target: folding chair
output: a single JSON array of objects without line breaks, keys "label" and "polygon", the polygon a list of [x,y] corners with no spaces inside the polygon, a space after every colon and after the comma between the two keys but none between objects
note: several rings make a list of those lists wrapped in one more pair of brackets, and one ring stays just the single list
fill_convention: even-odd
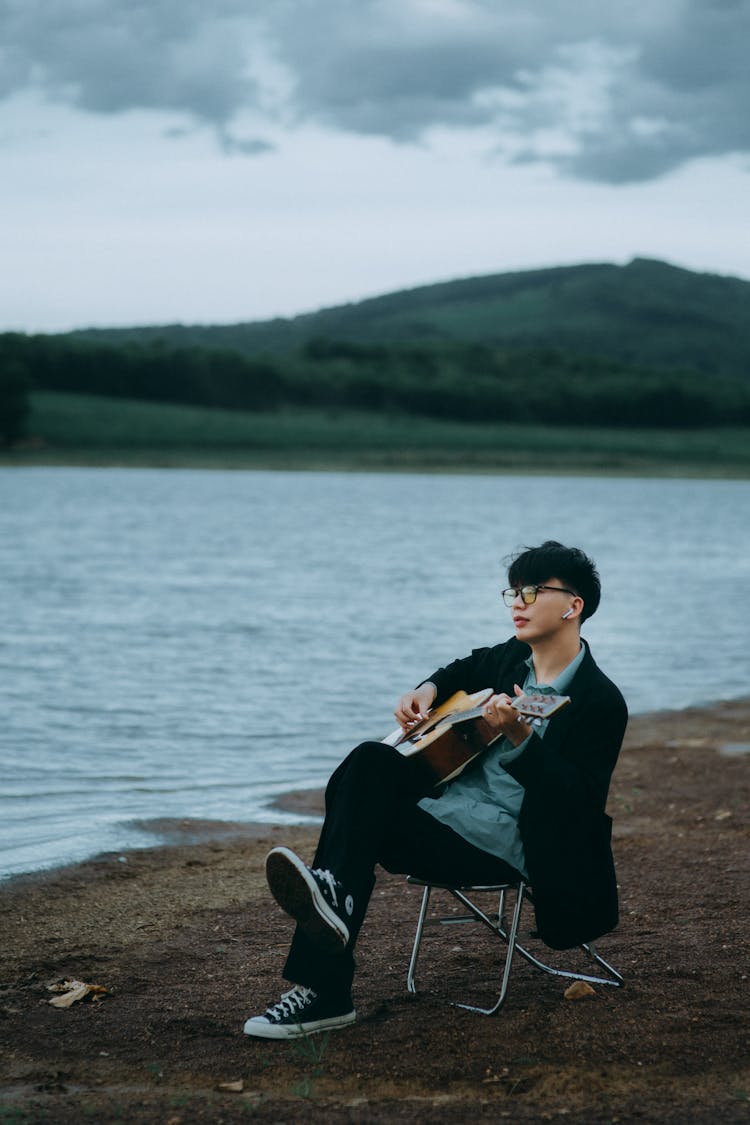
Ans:
[{"label": "folding chair", "polygon": [[[524,901],[534,902],[526,882],[458,887],[426,881],[407,875],[407,883],[424,888],[407,977],[407,987],[410,993],[416,993],[415,972],[432,889],[447,891],[471,913],[459,917],[451,916],[438,919],[443,924],[478,921],[489,928],[507,947],[499,996],[492,1007],[484,1008],[465,1003],[456,1003],[455,1006],[486,1015],[494,1015],[505,1001],[514,956],[516,952],[530,964],[544,972],[558,977],[621,988],[624,984],[623,976],[598,954],[591,943],[580,945],[581,949],[601,968],[610,973],[608,978],[555,968],[541,961],[519,943],[517,936]],[[490,892],[498,895],[497,915],[489,916],[467,895]],[[510,891],[515,891],[515,901],[510,927],[505,917],[506,894]]]}]

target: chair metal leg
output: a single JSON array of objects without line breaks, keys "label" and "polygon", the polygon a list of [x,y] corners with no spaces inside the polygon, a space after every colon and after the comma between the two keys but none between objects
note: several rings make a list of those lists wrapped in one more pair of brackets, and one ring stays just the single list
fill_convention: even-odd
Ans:
[{"label": "chair metal leg", "polygon": [[[602,977],[589,974],[556,968],[542,961],[516,941],[516,950],[528,963],[548,974],[572,980],[580,980],[593,984],[597,984],[614,987],[624,987],[624,977],[595,950],[593,943],[583,943],[578,948],[585,952],[589,958],[610,974],[610,977]],[[498,935],[508,941],[502,925],[497,927]]]},{"label": "chair metal leg", "polygon": [[592,944],[583,944],[578,947],[602,968],[612,975],[608,978],[559,969],[544,963],[518,943],[515,944],[518,952],[526,961],[542,971],[552,975],[573,980],[580,980],[593,984],[597,984],[614,987],[623,987],[625,983],[623,976],[596,951]]},{"label": "chair metal leg", "polygon": [[[588,983],[619,987],[624,986],[624,977],[596,951],[592,943],[583,944],[579,947],[596,963],[611,974],[610,978],[595,976],[589,974],[559,969],[545,963],[535,956],[517,941],[512,924],[509,933],[504,918],[496,924],[479,908],[459,890],[455,888],[446,888],[469,909],[475,917],[486,925],[508,944],[513,943],[513,948],[529,963],[548,974],[574,980],[581,980]],[[518,911],[518,897],[522,901],[528,897],[525,883],[518,884],[516,907]]]},{"label": "chair metal leg", "polygon": [[[456,1003],[455,1006],[471,1011],[486,1015],[494,1015],[500,1008],[504,1002],[506,997],[514,953],[517,947],[516,939],[524,898],[524,884],[520,883],[516,891],[516,900],[509,934],[506,939],[507,949],[500,993],[496,1002],[490,1009],[463,1003]],[[460,900],[498,935],[502,933],[501,927],[502,923],[499,918],[497,925],[493,925],[485,915],[459,891],[452,891]]]},{"label": "chair metal leg", "polygon": [[425,884],[418,919],[416,932],[409,966],[407,976],[407,987],[409,992],[416,994],[415,972],[417,960],[421,943],[425,919],[432,889],[431,885]]},{"label": "chair metal leg", "polygon": [[[605,977],[555,968],[543,962],[518,942],[517,937],[523,905],[528,896],[527,885],[522,880],[516,887],[506,886],[495,886],[458,888],[434,883],[440,889],[446,890],[468,910],[470,916],[457,919],[440,919],[447,922],[469,921],[473,918],[488,927],[507,947],[500,992],[497,1000],[491,1008],[484,1008],[458,1002],[455,1006],[487,1015],[494,1015],[505,1001],[514,957],[516,952],[530,964],[547,974],[567,979],[620,988],[625,984],[622,975],[597,952],[592,943],[583,944],[579,947],[600,967],[611,975]],[[415,972],[429,902],[433,884],[424,883],[414,877],[408,877],[409,882],[423,886],[423,893],[412,952],[407,977],[407,988],[412,993],[416,993]],[[488,915],[463,892],[499,891],[498,911],[496,920]],[[505,917],[506,892],[510,889],[516,889],[516,898],[510,927]]]}]

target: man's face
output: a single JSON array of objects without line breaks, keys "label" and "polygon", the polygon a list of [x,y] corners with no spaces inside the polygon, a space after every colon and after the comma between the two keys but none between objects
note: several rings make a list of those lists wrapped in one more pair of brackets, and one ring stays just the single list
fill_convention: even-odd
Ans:
[{"label": "man's face", "polygon": [[568,623],[562,616],[576,604],[580,604],[580,599],[576,599],[575,595],[557,588],[564,587],[565,583],[553,576],[538,585],[536,599],[532,604],[525,604],[519,590],[510,609],[517,639],[532,644],[553,637],[562,631]]}]

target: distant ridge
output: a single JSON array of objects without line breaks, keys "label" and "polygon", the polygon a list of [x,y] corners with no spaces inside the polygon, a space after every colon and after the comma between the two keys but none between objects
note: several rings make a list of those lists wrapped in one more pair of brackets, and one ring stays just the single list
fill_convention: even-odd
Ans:
[{"label": "distant ridge", "polygon": [[[623,267],[601,262],[440,282],[292,318],[226,326],[161,326],[48,335],[0,334],[0,378],[4,373],[7,402],[27,391],[207,407],[261,414],[328,411],[458,422],[674,430],[750,427],[750,282],[684,270],[659,261],[636,259]],[[74,415],[68,413],[67,440],[74,431]]]},{"label": "distant ridge", "polygon": [[228,349],[252,356],[290,353],[319,338],[363,344],[437,344],[455,341],[509,348],[552,347],[580,355],[607,357],[628,364],[750,379],[750,282],[736,278],[691,271],[656,260],[637,258],[623,266],[607,263],[583,264],[465,278],[416,287],[293,317],[220,326],[182,325],[82,330],[69,336],[101,342],[124,343],[161,341],[171,346]]}]

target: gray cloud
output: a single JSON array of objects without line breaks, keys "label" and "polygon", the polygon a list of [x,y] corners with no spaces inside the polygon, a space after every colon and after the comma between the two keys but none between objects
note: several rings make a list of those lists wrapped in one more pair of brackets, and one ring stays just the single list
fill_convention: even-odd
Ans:
[{"label": "gray cloud", "polygon": [[[215,127],[227,149],[232,147],[226,128],[236,113],[260,100],[259,83],[248,70],[246,43],[252,28],[252,7],[230,0],[209,4],[188,0],[56,0],[54,7],[29,0],[6,0],[0,7],[0,40],[5,46],[0,58],[0,92],[6,96],[26,87],[41,90],[50,100],[67,103],[92,113],[112,115],[136,109],[172,112]],[[252,142],[260,148],[269,147],[263,142]]]},{"label": "gray cloud", "polygon": [[29,0],[0,1],[0,97],[31,87],[89,112],[113,114],[136,108],[171,112],[214,128],[224,151],[251,154],[269,150],[268,140],[235,136],[243,111],[252,110],[276,130],[309,121],[360,134],[382,135],[404,143],[428,140],[434,128],[482,128],[505,160],[543,160],[576,177],[616,183],[652,179],[694,158],[750,151],[750,73],[745,56],[750,30],[750,0],[632,0],[625,10],[610,10],[598,0],[545,0],[535,5],[510,5],[499,0],[312,0],[57,0],[53,7]]}]

